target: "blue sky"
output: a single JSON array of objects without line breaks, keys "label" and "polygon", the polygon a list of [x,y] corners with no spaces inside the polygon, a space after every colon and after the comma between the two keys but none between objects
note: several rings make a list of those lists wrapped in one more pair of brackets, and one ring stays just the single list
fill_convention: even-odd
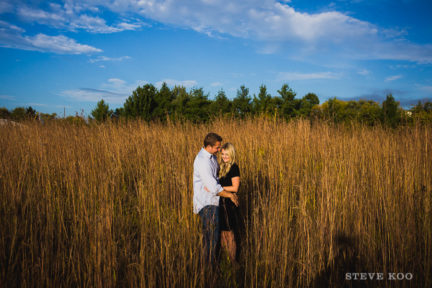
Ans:
[{"label": "blue sky", "polygon": [[241,85],[248,87],[252,97],[263,83],[274,96],[285,82],[301,97],[310,92],[317,94],[322,102],[333,97],[340,99],[369,99],[381,102],[389,92],[407,108],[421,100],[432,100],[432,20],[428,19],[432,10],[432,2],[428,0],[333,0],[285,1],[263,0],[236,1],[214,0],[92,0],[40,1],[0,0],[0,107],[10,108],[31,106],[41,112],[73,115],[77,112],[89,114],[99,100],[104,99],[113,108],[122,106],[126,98],[140,85],[151,83],[159,87],[164,80],[169,86],[182,85],[188,88],[203,88],[212,99],[221,88],[233,99]]}]

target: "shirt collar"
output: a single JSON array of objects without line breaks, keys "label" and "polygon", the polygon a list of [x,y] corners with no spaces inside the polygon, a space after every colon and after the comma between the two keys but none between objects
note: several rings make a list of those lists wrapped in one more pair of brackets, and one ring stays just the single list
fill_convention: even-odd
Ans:
[{"label": "shirt collar", "polygon": [[210,153],[206,150],[205,149],[203,146],[202,150],[205,155],[209,158],[210,158],[211,160],[212,156],[214,156],[214,155]]}]

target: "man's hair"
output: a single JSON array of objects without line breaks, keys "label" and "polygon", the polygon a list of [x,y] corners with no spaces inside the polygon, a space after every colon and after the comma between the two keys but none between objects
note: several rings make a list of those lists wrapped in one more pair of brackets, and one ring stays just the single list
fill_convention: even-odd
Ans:
[{"label": "man's hair", "polygon": [[214,146],[218,141],[220,142],[222,141],[222,137],[215,133],[211,132],[206,135],[204,141],[204,147],[210,146]]}]

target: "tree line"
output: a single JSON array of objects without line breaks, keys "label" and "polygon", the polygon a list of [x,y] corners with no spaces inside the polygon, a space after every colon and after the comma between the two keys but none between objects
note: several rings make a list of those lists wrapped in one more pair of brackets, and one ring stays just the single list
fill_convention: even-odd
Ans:
[{"label": "tree line", "polygon": [[[232,100],[227,97],[224,90],[220,90],[213,100],[209,98],[209,94],[204,92],[203,88],[193,88],[188,91],[184,86],[176,86],[172,89],[164,82],[159,90],[152,84],[147,84],[136,88],[120,108],[114,110],[110,109],[108,104],[102,98],[91,112],[90,121],[101,122],[111,119],[134,119],[138,118],[148,121],[186,120],[198,123],[205,122],[214,117],[225,116],[236,118],[259,116],[275,117],[284,119],[303,118],[331,121],[338,123],[358,122],[370,125],[384,124],[393,127],[400,125],[418,122],[423,123],[432,123],[432,102],[419,103],[408,110],[403,109],[390,93],[385,99],[381,104],[372,100],[345,101],[332,98],[321,104],[317,95],[311,92],[298,99],[296,92],[287,84],[283,84],[274,96],[269,93],[265,85],[260,85],[258,95],[250,95],[249,89],[242,85],[237,91],[236,95]],[[31,107],[26,108],[18,107],[11,111],[0,107],[0,117],[17,121],[29,119],[38,119],[43,121],[55,119],[59,120],[56,114],[46,114],[37,112]],[[83,115],[67,116],[67,122],[78,123],[84,122]]]},{"label": "tree line", "polygon": [[232,100],[228,98],[223,90],[219,91],[213,100],[209,99],[209,94],[204,92],[203,88],[193,88],[188,92],[184,86],[176,86],[171,90],[165,82],[159,90],[150,83],[136,89],[126,100],[123,107],[110,111],[108,104],[101,100],[91,114],[96,121],[100,122],[110,118],[122,119],[140,118],[146,121],[165,121],[169,119],[180,119],[195,122],[205,122],[213,117],[224,116],[242,118],[260,115],[283,118],[287,120],[300,117],[304,118],[328,120],[338,123],[345,123],[354,121],[370,125],[384,124],[394,127],[403,124],[418,122],[427,123],[432,121],[432,102],[420,103],[408,110],[404,110],[391,94],[387,95],[385,100],[381,103],[370,100],[346,101],[332,98],[320,105],[320,101],[317,95],[313,93],[308,93],[301,98],[296,98],[297,94],[288,84],[284,84],[274,97],[268,92],[265,85],[260,85],[258,95],[250,96],[249,89],[242,85],[237,91],[236,96]]}]

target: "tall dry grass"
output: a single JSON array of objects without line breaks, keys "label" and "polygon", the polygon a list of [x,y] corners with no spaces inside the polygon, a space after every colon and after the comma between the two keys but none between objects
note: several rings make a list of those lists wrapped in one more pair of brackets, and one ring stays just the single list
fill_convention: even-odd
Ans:
[{"label": "tall dry grass", "polygon": [[[135,122],[94,126],[73,126],[55,123],[43,126],[37,123],[29,123],[24,127],[0,127],[0,222],[0,287],[47,287],[205,287],[211,285],[231,287],[261,287],[356,286],[360,281],[345,281],[345,273],[353,272],[412,273],[411,281],[369,280],[361,282],[372,286],[432,287],[432,178],[431,127],[414,127],[392,130],[359,126],[343,127],[300,120],[287,123],[263,119],[236,120],[218,119],[209,124],[195,125],[189,123],[160,125]],[[240,268],[235,270],[222,258],[219,269],[213,270],[203,265],[199,216],[192,214],[192,163],[208,131],[217,132],[236,146],[241,174],[241,187],[240,191],[242,227],[241,231]]]}]

